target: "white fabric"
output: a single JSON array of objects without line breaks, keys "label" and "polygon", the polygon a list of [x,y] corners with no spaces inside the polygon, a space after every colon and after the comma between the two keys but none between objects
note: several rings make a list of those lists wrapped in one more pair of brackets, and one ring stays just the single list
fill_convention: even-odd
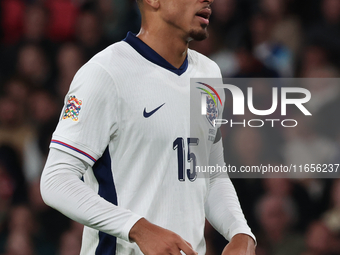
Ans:
[{"label": "white fabric", "polygon": [[[255,237],[248,226],[243,214],[242,210],[233,185],[230,179],[226,177],[224,173],[214,173],[210,179],[210,191],[205,206],[206,217],[213,227],[228,240],[231,240],[234,235],[243,233],[249,235],[256,241]],[[222,145],[222,139],[213,145],[210,155],[209,165],[214,166],[218,165],[223,166],[225,165],[224,161]]]},{"label": "white fabric", "polygon": [[[220,180],[212,181],[202,178],[190,181],[186,175],[185,180],[179,180],[179,159],[175,141],[183,141],[185,174],[191,163],[188,160],[188,150],[196,156],[198,166],[208,165],[212,145],[211,132],[216,133],[216,128],[212,127],[205,116],[198,116],[197,127],[190,131],[190,77],[221,78],[220,70],[214,62],[196,52],[188,50],[188,69],[180,76],[147,60],[126,42],[119,42],[98,54],[79,70],[74,79],[65,100],[65,108],[62,113],[60,121],[52,139],[50,156],[44,171],[41,185],[43,197],[46,202],[70,217],[86,225],[84,231],[81,255],[94,254],[99,242],[98,231],[102,231],[118,237],[117,241],[116,254],[141,254],[137,245],[128,241],[128,231],[140,217],[144,217],[151,222],[175,232],[192,244],[194,249],[200,254],[205,254],[205,244],[203,235],[206,212],[212,223],[222,225],[216,227],[228,238],[239,232],[245,232],[252,235],[240,210],[236,195],[231,188],[231,183],[227,182],[227,188],[220,184]],[[97,177],[104,172],[95,162],[103,162],[104,158],[110,165],[110,173],[117,197],[118,206],[105,202],[97,194],[103,186]],[[74,96],[81,101],[81,109],[72,115],[78,119],[63,118],[69,99]],[[222,193],[232,191],[226,195],[221,194],[220,199],[215,201],[212,194],[216,193],[215,182]],[[164,105],[149,118],[143,117],[143,111],[149,112]],[[188,137],[194,137],[199,139],[198,145],[188,144]],[[217,207],[217,213],[212,213],[216,201],[225,205]],[[71,159],[58,153],[56,149],[75,157]],[[201,98],[201,92],[197,89],[197,98]],[[82,174],[85,182],[80,181]]]},{"label": "white fabric", "polygon": [[99,197],[97,193],[82,181],[81,179],[85,172],[90,167],[87,163],[72,155],[60,150],[51,148],[41,180],[41,192],[44,200],[50,206],[57,209],[72,219],[87,226],[118,237],[128,241],[129,239],[128,235],[131,228],[141,217],[123,208],[114,205]]}]

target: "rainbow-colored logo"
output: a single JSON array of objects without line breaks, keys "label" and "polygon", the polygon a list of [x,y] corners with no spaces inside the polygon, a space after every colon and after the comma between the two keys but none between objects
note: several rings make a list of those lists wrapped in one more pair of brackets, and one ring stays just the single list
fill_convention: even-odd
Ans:
[{"label": "rainbow-colored logo", "polygon": [[214,126],[214,121],[218,118],[219,114],[219,111],[217,99],[218,99],[221,105],[222,106],[223,106],[222,101],[220,96],[215,89],[211,86],[207,84],[201,82],[197,82],[197,83],[202,85],[208,88],[208,89],[197,87],[198,89],[202,90],[201,95],[201,115],[207,116],[206,117],[209,123],[213,126]]},{"label": "rainbow-colored logo", "polygon": [[[211,90],[217,97],[221,105],[222,106],[223,106],[222,101],[219,95],[215,89],[211,86],[207,84],[201,82],[197,82],[197,83],[205,86]],[[209,90],[203,88],[197,87],[199,89],[205,92],[212,98],[214,102],[216,107],[218,106],[215,98],[212,93],[208,91]]]},{"label": "rainbow-colored logo", "polygon": [[65,111],[63,117],[63,119],[67,119],[69,118],[73,120],[74,121],[78,121],[79,119],[79,114],[81,109],[82,103],[82,101],[78,99],[74,96],[70,96],[67,102]]}]

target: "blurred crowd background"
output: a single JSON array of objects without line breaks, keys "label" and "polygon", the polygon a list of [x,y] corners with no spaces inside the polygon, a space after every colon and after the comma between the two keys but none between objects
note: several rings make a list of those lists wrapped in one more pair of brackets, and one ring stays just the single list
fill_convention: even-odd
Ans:
[{"label": "blurred crowd background", "polygon": [[[109,45],[123,39],[128,31],[139,32],[140,17],[135,0],[0,0],[1,37],[0,56],[0,255],[78,255],[83,227],[43,204],[39,189],[39,179],[48,153],[51,136],[58,121],[65,94],[76,71],[95,54]],[[190,47],[214,59],[220,65],[224,77],[315,78],[338,78],[340,69],[340,0],[214,0],[209,39],[199,43],[193,42]],[[246,217],[258,239],[257,255],[340,255],[340,179],[277,179],[237,179],[233,180]],[[313,117],[304,118],[293,112],[292,117],[299,120],[299,126],[290,130],[281,127],[260,129],[248,128],[223,128],[226,162],[235,165],[259,165],[263,163],[277,164],[340,163],[340,87],[334,82],[308,83],[307,87],[314,97],[307,107],[313,112]],[[220,255],[226,241],[206,223],[207,255]],[[255,88],[254,103],[259,109],[269,109],[271,104],[271,87],[260,85]]]}]

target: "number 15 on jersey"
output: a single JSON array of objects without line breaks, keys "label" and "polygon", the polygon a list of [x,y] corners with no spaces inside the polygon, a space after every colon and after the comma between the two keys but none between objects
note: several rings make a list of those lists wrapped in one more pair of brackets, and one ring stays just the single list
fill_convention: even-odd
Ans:
[{"label": "number 15 on jersey", "polygon": [[[173,146],[173,150],[177,150],[178,168],[178,177],[179,181],[185,181],[185,161],[186,163],[185,156],[185,142],[184,138],[180,137],[174,141]],[[187,144],[188,148],[187,161],[189,164],[193,163],[193,171],[190,170],[190,168],[186,170],[187,175],[188,179],[192,182],[196,180],[197,176],[196,169],[196,156],[195,154],[190,152],[190,146],[198,146],[199,142],[199,138],[187,138]]]}]

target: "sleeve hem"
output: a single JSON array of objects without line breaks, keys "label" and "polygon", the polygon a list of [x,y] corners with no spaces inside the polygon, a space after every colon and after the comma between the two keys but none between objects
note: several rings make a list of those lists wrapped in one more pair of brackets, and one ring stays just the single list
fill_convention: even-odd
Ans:
[{"label": "sleeve hem", "polygon": [[99,157],[99,155],[98,155],[84,146],[78,144],[62,137],[58,136],[53,136],[50,146],[50,148],[55,148],[66,152],[77,157],[91,165],[92,167]]},{"label": "sleeve hem", "polygon": [[126,223],[123,228],[123,230],[122,239],[128,242],[133,243],[130,239],[129,237],[129,233],[131,229],[136,223],[138,221],[144,217],[135,214],[130,217],[130,218]]},{"label": "sleeve hem", "polygon": [[[235,235],[240,234],[245,234],[249,236],[254,240],[255,244],[256,247],[257,245],[257,241],[255,236],[251,231],[249,228],[238,228],[230,232],[229,240],[231,240]],[[226,239],[228,239],[227,237]]]}]

